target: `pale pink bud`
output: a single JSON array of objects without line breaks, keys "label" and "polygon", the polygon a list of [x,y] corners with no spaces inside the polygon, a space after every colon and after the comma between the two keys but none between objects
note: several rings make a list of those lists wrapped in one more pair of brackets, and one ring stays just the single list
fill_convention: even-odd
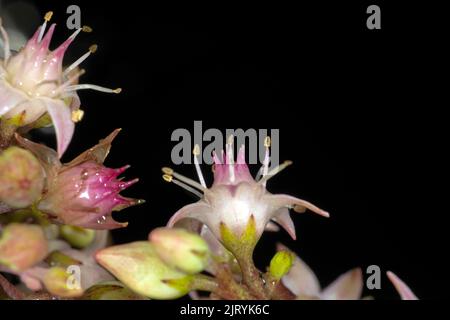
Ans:
[{"label": "pale pink bud", "polygon": [[0,239],[0,265],[3,265],[13,272],[20,272],[25,270],[42,261],[48,253],[48,244],[43,231],[41,227],[34,225],[11,223],[1,230]]},{"label": "pale pink bud", "polygon": [[24,149],[13,146],[7,149],[0,154],[0,201],[1,201],[13,208],[24,208],[29,206],[40,197],[44,184],[44,171],[39,162],[32,153]]}]

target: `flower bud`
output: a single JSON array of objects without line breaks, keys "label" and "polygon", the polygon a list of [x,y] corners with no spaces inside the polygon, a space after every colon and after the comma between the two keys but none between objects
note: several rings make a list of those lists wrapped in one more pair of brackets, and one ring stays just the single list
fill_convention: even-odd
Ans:
[{"label": "flower bud", "polygon": [[152,231],[149,236],[149,240],[153,243],[155,251],[161,259],[168,265],[189,274],[199,273],[205,269],[208,263],[209,257],[209,249],[205,240],[198,235],[187,231],[183,229],[167,228],[159,228]]},{"label": "flower bud", "polygon": [[20,272],[29,268],[43,260],[47,254],[48,248],[48,244],[43,231],[40,227],[33,225],[11,223],[5,227],[0,235],[0,265],[4,265],[9,269],[15,272]]},{"label": "flower bud", "polygon": [[80,227],[67,225],[63,225],[60,229],[60,233],[61,237],[67,241],[73,247],[81,249],[86,247],[90,245],[93,241],[95,237],[95,230],[82,228]]},{"label": "flower bud", "polygon": [[14,146],[9,148],[0,154],[0,201],[5,203],[12,208],[24,208],[29,206],[40,197],[44,184],[44,171],[37,159],[27,150]]},{"label": "flower bud", "polygon": [[287,251],[278,251],[274,256],[270,262],[269,271],[270,275],[276,280],[280,280],[283,276],[287,274],[291,268],[294,262],[295,258],[294,254]]},{"label": "flower bud", "polygon": [[67,167],[61,170],[57,175],[45,196],[38,205],[38,209],[53,216],[62,223],[92,229],[111,229],[123,227],[128,223],[120,223],[114,220],[111,215],[113,211],[118,211],[128,207],[142,202],[142,201],[121,196],[119,193],[138,181],[138,179],[127,181],[117,179],[118,175],[124,172],[127,168],[127,166],[117,169],[108,168],[94,161],[87,161],[76,165]]},{"label": "flower bud", "polygon": [[[172,268],[171,268],[162,261],[157,254],[153,244],[147,241],[139,241],[127,244],[114,246],[98,251],[96,257],[97,261],[128,287],[137,293],[153,299],[174,299],[185,295],[189,290],[189,285],[191,277]],[[168,281],[176,281],[177,285],[171,285]]]}]

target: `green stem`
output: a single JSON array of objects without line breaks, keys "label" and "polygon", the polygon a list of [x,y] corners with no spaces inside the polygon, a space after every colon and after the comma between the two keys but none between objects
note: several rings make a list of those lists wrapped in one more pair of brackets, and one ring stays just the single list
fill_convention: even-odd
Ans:
[{"label": "green stem", "polygon": [[250,294],[247,288],[243,286],[236,282],[231,271],[227,265],[223,264],[216,270],[216,275],[219,285],[217,289],[214,293],[218,296],[224,299],[233,300],[254,300],[256,297]]},{"label": "green stem", "polygon": [[201,274],[197,274],[193,279],[191,286],[192,290],[199,290],[203,291],[214,292],[218,289],[218,285],[217,281],[213,278],[212,277]]}]

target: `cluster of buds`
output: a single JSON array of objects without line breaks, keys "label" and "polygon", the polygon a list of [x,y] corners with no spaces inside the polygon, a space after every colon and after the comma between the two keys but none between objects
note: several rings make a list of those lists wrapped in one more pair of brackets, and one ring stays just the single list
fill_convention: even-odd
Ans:
[{"label": "cluster of buds", "polygon": [[[245,149],[241,146],[235,159],[232,135],[221,154],[213,154],[214,181],[208,188],[199,164],[200,147],[196,145],[193,152],[198,182],[180,174],[168,167],[163,167],[163,179],[193,193],[199,200],[183,207],[173,214],[167,225],[149,232],[148,240],[109,246],[109,230],[125,227],[128,223],[116,221],[111,214],[144,201],[125,197],[119,194],[139,180],[125,181],[118,177],[129,167],[109,168],[103,164],[119,131],[115,130],[110,135],[68,163],[62,163],[60,159],[71,141],[75,124],[83,116],[77,90],[90,89],[117,94],[121,89],[110,89],[88,84],[77,84],[83,72],[78,66],[98,47],[92,46],[89,51],[68,67],[63,68],[63,54],[81,31],[92,31],[88,26],[78,29],[54,51],[48,49],[56,25],[46,27],[53,13],[45,14],[44,22],[21,50],[14,54],[10,53],[8,35],[0,22],[0,34],[3,38],[4,56],[0,63],[0,297],[22,299],[175,299],[188,294],[195,299],[360,299],[364,288],[361,269],[354,269],[340,276],[323,290],[311,269],[289,249],[280,244],[265,271],[258,270],[253,261],[254,250],[265,230],[278,230],[280,225],[295,241],[296,233],[290,210],[299,213],[310,211],[322,217],[329,217],[329,213],[307,201],[285,194],[273,194],[267,190],[267,181],[293,163],[289,160],[270,170],[270,137],[265,138],[265,158],[257,176],[252,176],[245,160]],[[32,129],[53,124],[58,145],[55,150],[27,139],[25,135]],[[404,300],[417,299],[408,286],[393,273],[388,271],[388,277]],[[20,290],[1,274],[22,283]]]}]

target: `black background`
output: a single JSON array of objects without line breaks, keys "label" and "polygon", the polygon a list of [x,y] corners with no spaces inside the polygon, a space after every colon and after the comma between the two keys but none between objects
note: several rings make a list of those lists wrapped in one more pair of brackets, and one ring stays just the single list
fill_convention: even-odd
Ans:
[{"label": "black background", "polygon": [[[90,44],[97,43],[100,49],[82,65],[87,71],[81,82],[124,88],[120,96],[85,91],[79,92],[86,116],[77,126],[75,136],[64,159],[69,160],[118,127],[123,128],[106,163],[110,167],[132,164],[126,177],[138,177],[142,180],[123,194],[146,199],[146,204],[114,214],[118,220],[131,222],[127,228],[112,232],[116,243],[145,239],[150,230],[167,222],[171,214],[194,199],[174,185],[163,183],[160,168],[171,164],[170,153],[175,143],[170,141],[171,132],[177,128],[193,129],[193,120],[202,120],[204,128],[280,129],[280,158],[294,160],[294,165],[268,183],[268,190],[274,193],[288,193],[310,201],[332,213],[328,220],[312,214],[292,215],[297,228],[298,241],[293,242],[284,231],[264,236],[255,253],[261,268],[269,262],[277,239],[296,250],[315,271],[324,286],[346,270],[358,266],[379,265],[383,271],[392,270],[407,282],[420,298],[443,298],[445,287],[442,282],[446,275],[444,239],[446,209],[439,204],[445,202],[443,155],[445,132],[444,102],[438,98],[444,91],[444,66],[442,57],[446,56],[443,23],[436,15],[443,9],[436,6],[403,2],[389,3],[374,1],[382,9],[382,30],[367,30],[366,23],[368,2],[350,3],[340,1],[288,4],[220,5],[216,7],[171,4],[166,7],[145,6],[143,1],[109,2],[89,1],[35,1],[41,17],[48,10],[54,11],[53,21],[58,23],[54,41],[54,47],[70,33],[65,27],[66,9],[69,4],[78,4],[82,11],[82,23],[93,27],[94,33],[80,35],[70,49],[65,61],[69,63],[85,52]],[[364,292],[380,299],[398,299],[396,292],[383,275],[382,291]],[[183,165],[176,169],[192,178],[196,176],[193,166]],[[39,18],[34,25],[25,20],[29,35],[40,22]],[[210,169],[204,166],[203,170],[211,183]]]}]

